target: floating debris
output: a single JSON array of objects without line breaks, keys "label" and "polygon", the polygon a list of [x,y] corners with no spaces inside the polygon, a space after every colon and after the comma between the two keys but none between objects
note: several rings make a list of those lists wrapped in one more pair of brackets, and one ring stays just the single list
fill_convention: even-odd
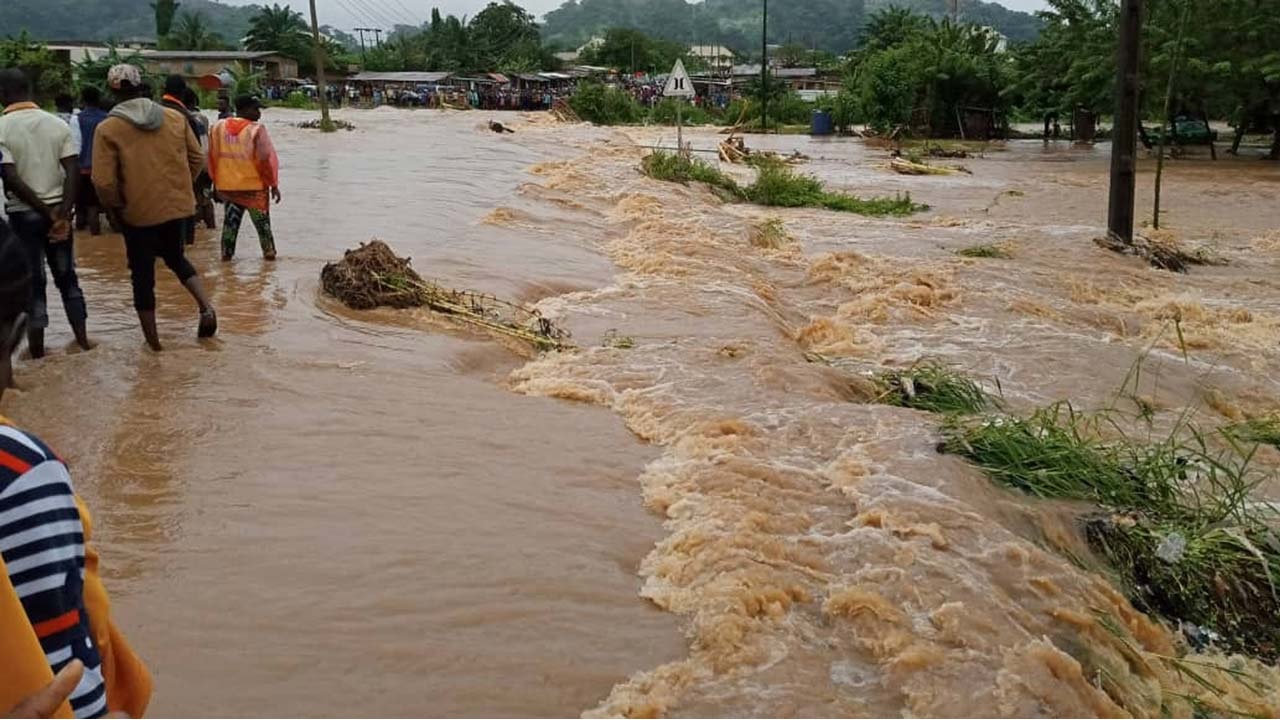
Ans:
[{"label": "floating debris", "polygon": [[935,166],[922,162],[918,162],[902,157],[893,157],[889,164],[890,168],[899,174],[919,176],[926,175],[951,175],[960,173],[967,174],[973,174],[968,169],[961,166]]},{"label": "floating debris", "polygon": [[[301,129],[305,129],[318,130],[322,129],[322,119],[314,119],[298,123],[295,126]],[[334,128],[349,131],[354,131],[357,126],[347,121],[339,119],[331,121]]]},{"label": "floating debris", "polygon": [[1152,231],[1149,235],[1136,234],[1131,243],[1117,236],[1110,234],[1095,239],[1095,243],[1101,247],[1118,253],[1132,255],[1143,258],[1156,268],[1185,274],[1191,265],[1227,265],[1226,260],[1207,248],[1201,247],[1187,249],[1169,232]]},{"label": "floating debris", "polygon": [[374,240],[356,249],[347,251],[342,261],[326,265],[321,274],[322,286],[325,292],[355,310],[367,310],[379,307],[406,308],[425,307],[461,323],[524,341],[540,350],[559,350],[571,348],[568,332],[556,326],[536,311],[479,292],[451,289],[423,279],[412,267],[409,258],[400,258],[383,242]]},{"label": "floating debris", "polygon": [[579,123],[583,122],[581,118],[575,110],[563,99],[557,99],[550,110],[552,117],[561,122],[572,123]]},{"label": "floating debris", "polygon": [[798,165],[808,162],[811,158],[797,150],[785,156],[772,151],[754,151],[748,148],[743,137],[736,135],[731,135],[719,143],[718,148],[720,159],[724,162],[735,164],[749,164],[757,167],[762,164],[775,164]]}]

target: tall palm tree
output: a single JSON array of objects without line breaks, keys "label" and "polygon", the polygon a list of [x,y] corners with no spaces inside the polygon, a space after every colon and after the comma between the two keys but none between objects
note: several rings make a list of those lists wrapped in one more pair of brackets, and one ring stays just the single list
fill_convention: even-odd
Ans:
[{"label": "tall palm tree", "polygon": [[274,4],[270,7],[263,6],[260,12],[251,18],[249,30],[244,42],[246,49],[256,51],[276,51],[301,61],[306,59],[311,44],[307,27],[302,15],[286,6]]},{"label": "tall palm tree", "polygon": [[184,11],[178,18],[176,25],[167,38],[165,44],[168,48],[178,50],[215,50],[223,48],[224,44],[221,37],[211,31],[202,14],[198,12],[194,13]]},{"label": "tall palm tree", "polygon": [[168,36],[171,30],[180,3],[175,0],[157,0],[149,5],[154,11],[157,40],[162,40]]}]

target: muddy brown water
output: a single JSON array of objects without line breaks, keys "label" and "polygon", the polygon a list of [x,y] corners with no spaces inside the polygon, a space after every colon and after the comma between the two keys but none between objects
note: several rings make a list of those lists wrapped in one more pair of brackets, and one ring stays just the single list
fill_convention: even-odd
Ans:
[{"label": "muddy brown water", "polygon": [[[1107,405],[1143,356],[1139,392],[1168,413],[1190,406],[1210,419],[1276,405],[1280,296],[1276,291],[1280,172],[1258,160],[1178,161],[1167,168],[1169,223],[1184,240],[1209,243],[1233,262],[1177,278],[1093,247],[1105,209],[1107,149],[1016,142],[963,162],[974,174],[907,179],[884,169],[885,152],[847,139],[749,138],[750,145],[810,154],[807,171],[861,195],[909,192],[933,210],[894,220],[722,204],[703,189],[653,182],[636,173],[640,145],[675,141],[656,130],[608,131],[520,116],[514,136],[489,133],[482,114],[382,111],[345,113],[360,129],[327,137],[288,126],[303,115],[273,110],[267,116],[282,157],[285,203],[274,213],[281,261],[265,265],[246,226],[236,263],[221,266],[212,234],[192,252],[220,310],[220,340],[197,345],[190,302],[169,277],[159,288],[164,355],[145,353],[134,325],[119,238],[80,238],[78,254],[99,349],[72,354],[58,317],[50,358],[18,367],[24,391],[6,396],[5,410],[61,450],[94,512],[116,614],[157,677],[153,715],[215,715],[1084,715],[1157,712],[1160,687],[1186,689],[1133,663],[1090,619],[1101,611],[1118,619],[1146,652],[1173,653],[1173,636],[1131,609],[1098,574],[1069,563],[1054,545],[1087,555],[1071,524],[1078,507],[1032,502],[997,489],[962,461],[936,455],[936,419],[861,402],[857,374],[935,355],[999,383],[1016,408],[1067,398],[1085,406]],[[419,313],[352,313],[319,295],[319,267],[370,236],[385,239],[428,277],[533,303],[572,329],[583,351],[529,361],[509,348]],[[953,251],[982,241],[1007,244],[1013,260],[963,261]],[[791,238],[775,249],[751,244],[752,227],[779,217]],[[635,340],[632,350],[602,346],[609,330]],[[1175,315],[1184,329],[1185,359],[1168,325]],[[691,132],[698,147],[713,148],[717,136]],[[805,352],[828,356],[839,368],[806,361]]]}]

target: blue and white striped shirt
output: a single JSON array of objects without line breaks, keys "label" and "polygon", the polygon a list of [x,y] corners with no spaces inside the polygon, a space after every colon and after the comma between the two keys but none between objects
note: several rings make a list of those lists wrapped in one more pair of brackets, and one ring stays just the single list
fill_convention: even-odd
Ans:
[{"label": "blue and white striped shirt", "polygon": [[83,585],[85,559],[84,529],[67,468],[60,458],[38,439],[11,426],[0,424],[0,550],[9,578],[52,669],[55,674],[74,658],[81,660],[87,670],[69,700],[77,718],[101,717],[107,713],[106,694],[99,653],[94,643],[84,602]]}]

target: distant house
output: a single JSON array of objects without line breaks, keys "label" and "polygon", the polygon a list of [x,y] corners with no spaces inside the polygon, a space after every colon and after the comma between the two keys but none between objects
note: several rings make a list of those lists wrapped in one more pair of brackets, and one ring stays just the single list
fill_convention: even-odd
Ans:
[{"label": "distant house", "polygon": [[[106,43],[86,41],[49,41],[45,45],[55,56],[59,61],[70,65],[90,61],[97,61],[109,56],[113,46]],[[114,48],[121,57],[127,57],[136,52],[155,47],[153,42],[139,40],[115,43]]]},{"label": "distant house", "polygon": [[251,72],[262,72],[269,81],[297,79],[298,75],[298,62],[277,52],[231,51],[171,51],[147,50],[139,53],[147,72],[158,75],[179,74],[189,78],[217,75],[241,65],[247,66]]},{"label": "distant house", "polygon": [[721,45],[694,45],[689,48],[689,56],[702,60],[709,66],[711,74],[719,76],[728,76],[733,68],[736,56],[732,50]]}]

